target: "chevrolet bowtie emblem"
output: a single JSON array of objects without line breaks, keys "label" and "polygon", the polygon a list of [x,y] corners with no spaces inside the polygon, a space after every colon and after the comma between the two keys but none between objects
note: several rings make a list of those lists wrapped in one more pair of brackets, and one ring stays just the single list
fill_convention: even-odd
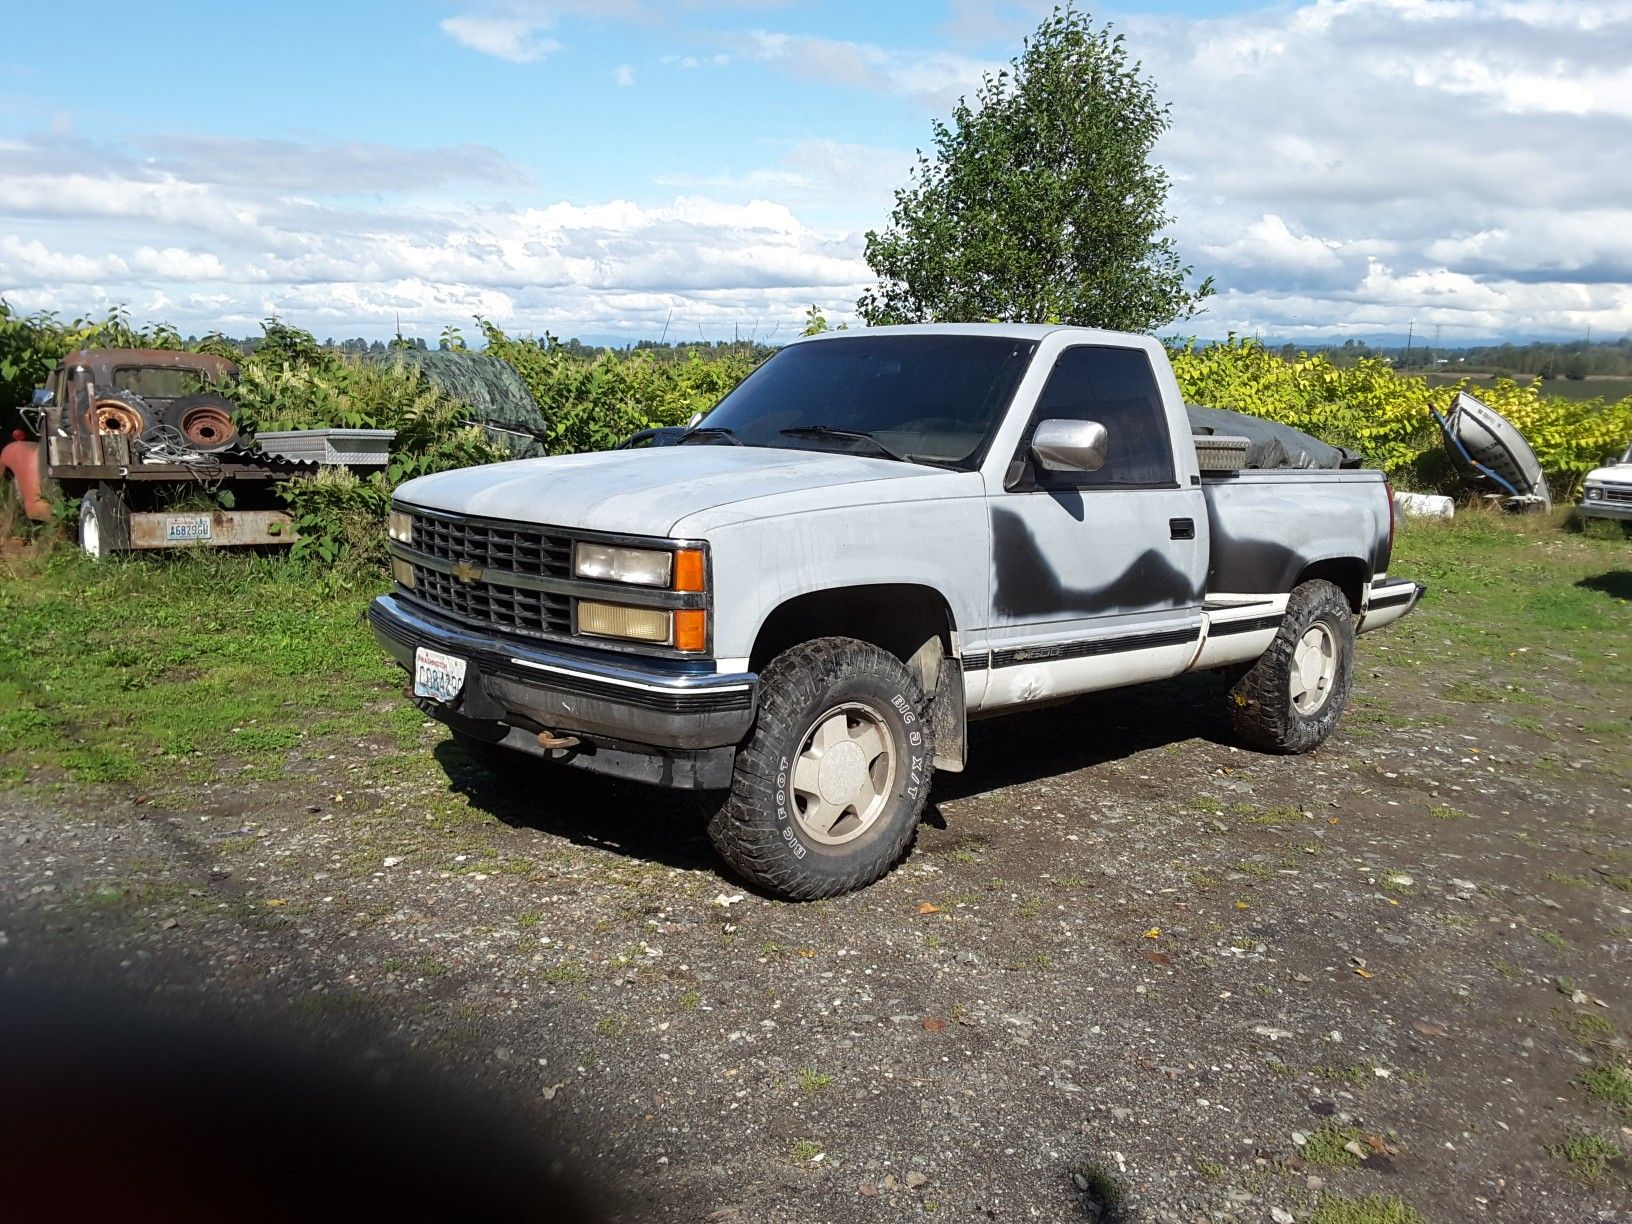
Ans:
[{"label": "chevrolet bowtie emblem", "polygon": [[483,575],[483,568],[472,563],[462,561],[453,565],[451,572],[453,577],[462,583],[469,584],[479,581]]}]

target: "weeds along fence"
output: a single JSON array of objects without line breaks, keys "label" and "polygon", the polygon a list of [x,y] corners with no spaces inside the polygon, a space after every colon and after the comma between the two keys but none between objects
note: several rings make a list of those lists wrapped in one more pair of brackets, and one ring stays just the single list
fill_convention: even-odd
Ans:
[{"label": "weeds along fence", "polygon": [[[643,428],[681,424],[710,407],[754,369],[768,351],[764,348],[592,350],[543,338],[513,338],[491,322],[478,319],[485,349],[428,351],[398,346],[381,355],[349,355],[321,345],[309,333],[269,318],[251,352],[216,334],[186,346],[230,356],[241,368],[232,392],[243,428],[264,430],[342,426],[396,430],[392,462],[386,471],[363,480],[342,470],[285,487],[301,538],[295,553],[337,566],[366,568],[384,561],[383,516],[395,484],[420,474],[516,457],[602,450]],[[1170,345],[1175,374],[1186,401],[1264,416],[1356,450],[1406,488],[1451,491],[1456,483],[1428,410],[1448,407],[1460,385],[1434,387],[1375,358],[1339,367],[1322,354],[1287,360],[1250,339],[1232,338],[1224,343]],[[1561,501],[1571,496],[1585,473],[1632,440],[1632,398],[1611,402],[1542,395],[1540,385],[1501,380],[1475,392],[1527,435]],[[182,348],[185,343],[172,327],[135,328],[121,310],[100,321],[62,323],[53,316],[18,317],[0,302],[0,404],[19,404],[64,354],[80,347]]]},{"label": "weeds along fence", "polygon": [[[1170,351],[1176,377],[1188,403],[1230,408],[1285,423],[1335,444],[1349,446],[1406,488],[1453,492],[1457,478],[1445,456],[1429,409],[1445,410],[1465,383],[1434,387],[1421,377],[1403,375],[1381,359],[1366,358],[1351,366],[1337,366],[1323,355],[1286,360],[1252,340],[1234,338],[1222,344],[1174,346]],[[1538,384],[1521,385],[1503,378],[1493,385],[1470,388],[1480,399],[1512,421],[1533,446],[1557,499],[1572,497],[1585,474],[1632,441],[1632,397],[1613,402],[1542,395]]]}]

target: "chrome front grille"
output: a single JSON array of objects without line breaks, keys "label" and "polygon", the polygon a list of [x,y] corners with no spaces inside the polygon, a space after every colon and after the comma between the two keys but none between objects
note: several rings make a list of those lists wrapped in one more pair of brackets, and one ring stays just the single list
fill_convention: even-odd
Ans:
[{"label": "chrome front grille", "polygon": [[1613,486],[1606,486],[1604,490],[1604,500],[1626,503],[1632,503],[1632,488],[1621,488]]},{"label": "chrome front grille", "polygon": [[530,575],[566,579],[571,577],[572,541],[565,535],[542,528],[493,524],[456,519],[437,518],[415,513],[413,517],[413,548],[432,557],[455,564],[465,562],[486,569],[501,570]]},{"label": "chrome front grille", "polygon": [[553,529],[428,515],[413,511],[412,550],[425,559],[412,558],[414,584],[410,596],[463,622],[528,635],[567,637],[572,633],[571,599],[568,595],[505,582],[507,573],[522,578],[571,579],[573,540]]},{"label": "chrome front grille", "polygon": [[505,631],[539,635],[568,635],[571,631],[570,600],[566,596],[486,582],[464,583],[448,574],[415,564],[413,596],[430,606],[443,610],[463,622],[488,625]]}]

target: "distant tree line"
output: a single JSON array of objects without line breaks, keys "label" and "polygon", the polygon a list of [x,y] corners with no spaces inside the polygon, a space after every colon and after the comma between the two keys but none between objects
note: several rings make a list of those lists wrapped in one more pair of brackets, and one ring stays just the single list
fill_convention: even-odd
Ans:
[{"label": "distant tree line", "polygon": [[1300,353],[1323,356],[1337,366],[1351,366],[1364,359],[1386,359],[1398,369],[1431,371],[1446,364],[1455,366],[1454,373],[1486,373],[1499,376],[1581,380],[1591,376],[1632,376],[1632,336],[1613,340],[1513,343],[1480,346],[1448,347],[1421,344],[1376,346],[1351,338],[1338,345],[1282,345],[1277,352],[1286,360],[1296,360]]}]

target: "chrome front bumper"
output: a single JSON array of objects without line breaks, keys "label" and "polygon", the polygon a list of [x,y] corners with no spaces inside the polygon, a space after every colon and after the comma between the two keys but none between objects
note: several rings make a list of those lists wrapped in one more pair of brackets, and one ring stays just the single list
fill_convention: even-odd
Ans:
[{"label": "chrome front bumper", "polygon": [[1578,514],[1583,517],[1608,519],[1623,521],[1632,521],[1632,501],[1604,498],[1589,500],[1584,498],[1577,506]]},{"label": "chrome front bumper", "polygon": [[[679,788],[728,786],[735,747],[746,735],[755,717],[757,674],[718,674],[704,662],[638,659],[596,650],[548,646],[461,627],[389,595],[376,598],[367,615],[378,642],[411,674],[417,647],[424,646],[463,658],[468,663],[465,684],[452,704],[414,699],[425,712],[474,737],[596,771]],[[539,730],[568,733],[583,741],[577,749],[548,751],[538,745]]]}]

